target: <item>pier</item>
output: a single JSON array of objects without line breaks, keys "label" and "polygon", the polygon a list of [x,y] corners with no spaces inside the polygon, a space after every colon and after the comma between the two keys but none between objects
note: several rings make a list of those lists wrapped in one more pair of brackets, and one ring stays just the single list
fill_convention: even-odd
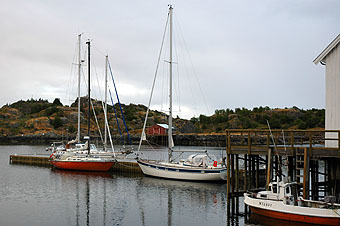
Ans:
[{"label": "pier", "polygon": [[[269,182],[277,177],[283,178],[283,176],[297,182],[299,186],[299,193],[306,199],[320,200],[328,196],[335,196],[339,199],[340,189],[340,130],[289,130],[285,131],[281,130],[246,130],[234,129],[226,131],[227,172],[228,183],[227,190],[228,197],[254,189],[264,188]],[[265,182],[260,179],[260,173],[261,169],[265,169]],[[241,162],[244,170],[243,178],[239,178],[240,164]],[[287,175],[282,175],[282,168],[283,164],[287,169]],[[333,142],[331,146],[325,146],[325,141],[329,141]]]},{"label": "pier", "polygon": [[[31,165],[48,167],[52,167],[52,165],[49,160],[49,155],[37,154],[16,154],[14,155],[10,155],[9,158],[9,162],[12,164],[20,164]],[[142,172],[138,165],[136,161],[131,161],[128,159],[117,159],[117,161],[110,170],[118,172],[123,172],[135,174],[142,174]]]}]

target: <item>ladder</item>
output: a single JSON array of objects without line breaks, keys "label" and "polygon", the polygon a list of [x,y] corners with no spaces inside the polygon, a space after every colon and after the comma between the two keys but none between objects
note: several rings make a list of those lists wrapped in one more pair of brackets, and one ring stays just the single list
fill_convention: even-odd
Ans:
[{"label": "ladder", "polygon": [[297,149],[295,153],[296,165],[295,163],[296,169],[296,180],[298,187],[298,196],[303,195],[303,188],[304,170],[304,151],[302,150]]}]

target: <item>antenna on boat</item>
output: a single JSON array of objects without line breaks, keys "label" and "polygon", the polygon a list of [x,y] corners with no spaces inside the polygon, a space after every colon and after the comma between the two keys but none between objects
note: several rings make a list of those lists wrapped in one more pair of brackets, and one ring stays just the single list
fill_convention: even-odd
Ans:
[{"label": "antenna on boat", "polygon": [[268,119],[267,121],[266,119],[267,123],[269,129],[273,144],[274,144],[274,148],[276,149],[276,147],[275,140],[274,140],[270,125]]}]

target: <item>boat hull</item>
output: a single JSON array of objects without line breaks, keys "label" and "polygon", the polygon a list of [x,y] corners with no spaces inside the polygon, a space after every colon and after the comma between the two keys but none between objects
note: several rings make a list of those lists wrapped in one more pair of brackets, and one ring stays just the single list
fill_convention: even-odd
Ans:
[{"label": "boat hull", "polygon": [[142,160],[137,160],[138,163],[142,171],[145,175],[162,178],[171,179],[181,180],[202,181],[221,181],[225,180],[227,171],[226,172],[226,168],[214,169],[215,168],[192,167],[176,167],[174,163],[173,166],[169,165],[164,165]]},{"label": "boat hull", "polygon": [[102,161],[84,162],[64,161],[51,161],[51,164],[55,167],[59,169],[70,170],[90,171],[108,171],[114,164],[114,162],[112,161]]},{"label": "boat hull", "polygon": [[277,219],[284,220],[299,222],[314,224],[323,225],[333,225],[340,226],[340,209],[326,209],[306,207],[287,205],[281,201],[261,199],[249,197],[249,195],[245,194],[245,202],[250,208],[253,213],[260,215]]}]

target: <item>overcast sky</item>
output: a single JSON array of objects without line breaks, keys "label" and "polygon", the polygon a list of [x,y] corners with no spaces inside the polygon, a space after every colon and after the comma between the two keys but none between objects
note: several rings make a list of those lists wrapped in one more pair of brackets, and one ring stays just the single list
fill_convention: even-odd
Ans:
[{"label": "overcast sky", "polygon": [[[186,64],[193,73],[193,79],[188,79],[185,72],[174,78],[175,94],[174,101],[180,100],[181,107],[176,107],[174,114],[188,118],[201,114],[211,114],[217,109],[264,106],[275,107],[325,108],[325,67],[320,65],[315,66],[311,61],[339,34],[340,12],[340,0],[283,0],[199,1],[191,0],[173,1],[176,30],[180,38],[176,38],[176,56],[182,52],[180,39],[184,36],[185,49],[190,55],[184,64],[177,57],[174,71],[179,72]],[[108,53],[122,103],[147,104],[168,11],[168,1],[163,0],[127,1],[110,0],[106,1],[32,0],[2,0],[0,10],[0,71],[1,75],[0,92],[0,106],[23,99],[41,98],[53,101],[57,96],[65,105],[74,100],[76,91],[74,69],[78,33],[83,33],[83,41],[90,38],[94,47],[92,51],[97,76],[100,84],[104,73],[104,56]],[[162,79],[158,79],[156,96],[153,108],[166,108],[160,104],[162,97],[166,96],[167,86]],[[166,64],[167,54],[161,59],[161,64]],[[160,69],[160,73],[167,74],[166,69]],[[193,96],[197,100],[190,100]]]}]

